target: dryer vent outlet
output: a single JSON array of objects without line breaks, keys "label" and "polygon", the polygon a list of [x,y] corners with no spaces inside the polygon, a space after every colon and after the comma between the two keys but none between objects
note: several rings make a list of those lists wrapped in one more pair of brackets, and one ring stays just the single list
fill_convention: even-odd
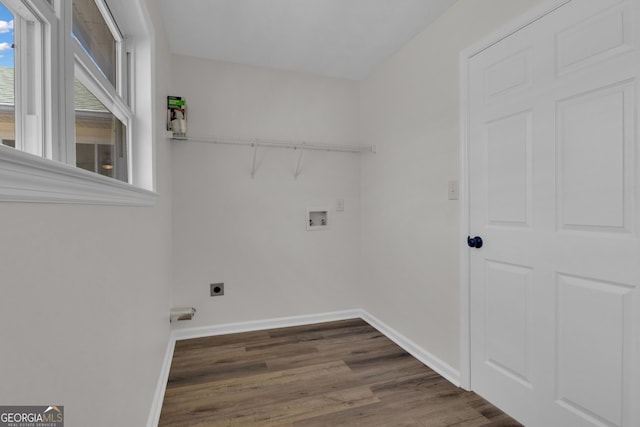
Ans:
[{"label": "dryer vent outlet", "polygon": [[224,294],[224,283],[214,283],[210,284],[210,296],[223,296]]}]

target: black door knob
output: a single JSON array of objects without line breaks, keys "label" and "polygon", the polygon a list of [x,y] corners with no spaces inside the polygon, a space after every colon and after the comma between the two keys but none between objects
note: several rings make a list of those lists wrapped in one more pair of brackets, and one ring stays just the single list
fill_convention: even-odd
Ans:
[{"label": "black door knob", "polygon": [[475,248],[478,249],[482,247],[483,246],[483,242],[482,238],[478,236],[473,237],[468,236],[467,242],[469,247]]}]

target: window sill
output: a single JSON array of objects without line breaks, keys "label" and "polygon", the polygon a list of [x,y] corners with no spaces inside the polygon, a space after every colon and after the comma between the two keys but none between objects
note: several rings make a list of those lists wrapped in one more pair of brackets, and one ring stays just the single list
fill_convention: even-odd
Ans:
[{"label": "window sill", "polygon": [[42,158],[7,147],[0,146],[0,202],[60,203],[67,204],[108,205],[133,206],[154,206],[158,197],[157,193],[126,183],[62,163]]}]

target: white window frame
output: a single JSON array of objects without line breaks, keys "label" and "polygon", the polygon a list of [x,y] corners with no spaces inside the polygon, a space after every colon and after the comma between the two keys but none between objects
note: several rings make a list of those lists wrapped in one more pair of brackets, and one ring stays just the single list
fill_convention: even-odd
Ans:
[{"label": "white window frame", "polygon": [[[71,203],[140,206],[154,206],[158,196],[155,190],[155,124],[153,107],[135,110],[134,98],[144,99],[146,105],[155,106],[153,65],[154,57],[154,42],[151,22],[143,0],[107,0],[111,8],[116,10],[124,22],[123,32],[127,35],[127,56],[131,58],[131,70],[124,69],[128,60],[123,60],[118,73],[130,72],[132,93],[127,94],[121,78],[117,79],[119,87],[114,89],[71,35],[72,27],[72,2],[68,0],[53,0],[53,6],[40,0],[2,0],[14,9],[18,3],[26,5],[41,23],[41,31],[33,37],[35,48],[33,58],[42,62],[41,72],[25,73],[25,65],[18,65],[22,58],[16,58],[16,116],[25,112],[24,105],[27,99],[31,102],[27,115],[16,120],[16,144],[31,144],[17,149],[0,145],[0,201],[11,202]],[[127,126],[128,182],[123,182],[75,167],[75,121],[73,85],[76,76]],[[33,132],[36,122],[37,135],[25,140],[25,132]],[[24,97],[24,87],[31,88],[30,98]],[[125,51],[120,51],[121,57],[125,59]],[[131,100],[130,105],[125,104],[127,99]]]},{"label": "white window frame", "polygon": [[55,17],[49,7],[42,7],[35,13],[30,9],[18,2],[12,1],[10,5],[16,12],[14,16],[14,40],[19,46],[14,51],[14,58],[15,70],[25,70],[30,69],[32,73],[21,73],[15,72],[14,87],[15,95],[14,99],[15,119],[15,145],[16,149],[39,156],[44,156],[44,142],[49,135],[44,135],[42,122],[44,103],[42,98],[44,82],[43,45],[39,41],[43,39],[46,32],[40,16],[44,16],[44,21],[52,21],[55,30]]}]

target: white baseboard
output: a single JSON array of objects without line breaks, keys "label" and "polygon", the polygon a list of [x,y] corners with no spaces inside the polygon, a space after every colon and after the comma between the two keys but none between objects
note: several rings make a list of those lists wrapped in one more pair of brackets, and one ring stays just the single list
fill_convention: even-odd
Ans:
[{"label": "white baseboard", "polygon": [[361,317],[361,310],[347,310],[341,311],[310,315],[306,315],[278,318],[254,321],[242,322],[181,329],[177,329],[172,332],[172,336],[177,340],[196,338],[236,333],[256,331],[286,327],[297,326],[326,322],[342,320]]},{"label": "white baseboard", "polygon": [[355,309],[326,313],[287,317],[254,321],[233,323],[175,330],[172,331],[163,363],[148,422],[147,427],[156,427],[159,420],[171,365],[176,340],[179,340],[254,331],[312,324],[357,318],[364,320],[398,345],[418,360],[438,373],[456,386],[460,386],[460,372],[433,355],[380,320],[363,309]]},{"label": "white baseboard", "polygon": [[160,374],[156,388],[156,390],[147,424],[147,427],[157,427],[161,413],[164,396],[166,389],[175,346],[176,340],[171,333],[162,365]]}]

